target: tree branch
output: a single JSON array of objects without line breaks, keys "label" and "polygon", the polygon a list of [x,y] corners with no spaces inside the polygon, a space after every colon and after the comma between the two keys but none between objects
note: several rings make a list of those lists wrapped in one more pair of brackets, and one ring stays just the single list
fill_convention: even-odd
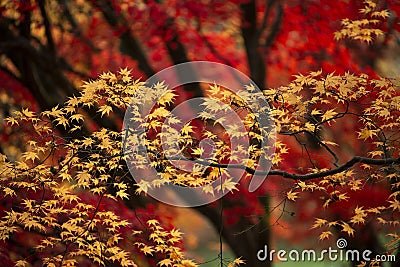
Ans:
[{"label": "tree branch", "polygon": [[276,9],[277,9],[277,13],[271,26],[270,32],[265,41],[264,46],[267,47],[271,46],[277,35],[279,31],[279,27],[282,21],[283,15],[283,8],[281,4],[279,4]]},{"label": "tree branch", "polygon": [[78,37],[80,39],[96,53],[98,53],[102,51],[94,45],[92,41],[83,34],[80,28],[73,15],[70,11],[69,6],[68,8],[69,1],[65,0],[61,0],[60,2],[63,6],[63,13],[67,20],[70,24],[72,28],[72,33]]},{"label": "tree branch", "polygon": [[261,25],[257,33],[258,38],[262,35],[263,31],[267,28],[267,21],[269,16],[270,16],[272,9],[273,6],[277,0],[266,0],[266,9],[265,9]]},{"label": "tree branch", "polygon": [[258,51],[259,45],[259,39],[257,27],[256,12],[256,5],[255,0],[246,3],[240,4],[241,11],[243,15],[241,29],[242,36],[244,44],[251,77],[259,88],[264,88],[265,85],[266,67],[262,54]]},{"label": "tree branch", "polygon": [[131,57],[132,59],[137,60],[139,69],[143,71],[147,77],[152,77],[155,73],[139,43],[136,39],[131,33],[131,31],[129,28],[129,23],[126,22],[125,18],[121,15],[116,14],[111,2],[107,0],[102,1],[95,1],[94,3],[97,8],[99,8],[109,25],[113,27],[117,27],[124,24],[127,28],[120,36],[121,43],[120,48],[121,52]]},{"label": "tree branch", "polygon": [[39,0],[37,1],[40,11],[41,15],[43,19],[43,23],[45,28],[45,34],[47,41],[47,47],[52,57],[52,60],[56,61],[57,56],[56,55],[56,49],[53,37],[51,30],[51,25],[48,17],[47,14],[45,6],[45,1]]},{"label": "tree branch", "polygon": [[[198,34],[208,49],[220,60],[225,64],[229,66],[232,66],[232,63],[229,61],[230,60],[222,55],[221,55],[213,45],[203,33],[202,30],[200,19],[199,19],[197,23],[198,23],[198,27],[197,28]],[[242,85],[244,84],[244,81],[238,76],[236,72],[232,71],[230,72],[237,81]]]},{"label": "tree branch", "polygon": [[371,165],[381,166],[395,164],[400,164],[400,158],[374,159],[365,157],[355,156],[354,157],[342,165],[336,168],[328,170],[318,172],[314,173],[302,174],[295,174],[291,173],[281,170],[272,170],[268,171],[256,170],[252,168],[239,164],[233,164],[211,163],[205,160],[199,159],[191,159],[179,157],[168,157],[167,160],[177,160],[190,161],[206,166],[222,168],[227,168],[240,169],[244,170],[248,173],[254,175],[275,175],[280,176],[291,179],[304,181],[319,178],[321,178],[340,173],[349,169],[353,166],[358,163],[363,163]]}]

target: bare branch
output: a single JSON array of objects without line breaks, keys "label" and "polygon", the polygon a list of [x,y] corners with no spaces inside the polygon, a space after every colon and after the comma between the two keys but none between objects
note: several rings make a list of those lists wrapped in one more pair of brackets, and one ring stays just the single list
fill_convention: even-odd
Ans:
[{"label": "bare branch", "polygon": [[[120,36],[121,44],[121,51],[137,61],[138,63],[138,67],[145,73],[148,78],[155,74],[154,70],[151,66],[141,46],[136,38],[132,35],[131,31],[128,27]],[[119,25],[129,25],[125,19],[122,15],[117,15],[112,5],[112,2],[107,0],[100,1],[94,2],[95,6],[99,8],[107,22],[110,26],[115,27]]]},{"label": "bare branch", "polygon": [[63,6],[63,13],[67,20],[70,24],[72,28],[72,33],[78,37],[80,39],[96,53],[102,52],[101,51],[101,50],[93,44],[93,42],[83,34],[79,26],[70,10],[68,6],[68,1],[64,0],[61,1],[61,2]]},{"label": "bare branch", "polygon": [[270,16],[272,9],[273,6],[277,0],[266,0],[266,10],[265,8],[264,14],[261,25],[259,29],[257,34],[258,38],[259,38],[267,27],[267,21],[269,16]]},{"label": "bare branch", "polygon": [[45,1],[38,0],[38,5],[43,19],[43,23],[45,28],[45,34],[47,41],[47,48],[48,48],[53,60],[55,61],[57,56],[56,55],[56,49],[53,37],[51,30],[51,24],[48,17],[45,6]]},{"label": "bare branch", "polygon": [[283,15],[283,9],[282,5],[279,4],[276,9],[277,9],[277,13],[275,16],[273,23],[272,23],[270,32],[265,41],[264,46],[268,47],[272,45],[279,31],[279,28],[282,21]]}]

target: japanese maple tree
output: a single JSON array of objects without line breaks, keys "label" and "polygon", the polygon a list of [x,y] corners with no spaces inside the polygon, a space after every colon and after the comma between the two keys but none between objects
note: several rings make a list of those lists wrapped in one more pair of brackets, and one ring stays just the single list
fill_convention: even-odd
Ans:
[{"label": "japanese maple tree", "polygon": [[[171,216],[162,212],[157,202],[146,196],[147,190],[170,182],[189,187],[209,184],[221,177],[230,155],[230,145],[224,136],[211,127],[207,115],[214,109],[230,109],[244,113],[243,122],[252,145],[247,152],[250,158],[236,160],[236,166],[246,171],[246,177],[237,184],[227,179],[221,183],[221,190],[231,191],[220,200],[194,209],[209,219],[238,257],[228,264],[235,266],[245,262],[250,266],[267,266],[272,263],[257,261],[256,252],[270,241],[271,229],[276,230],[275,224],[287,226],[298,238],[311,235],[316,240],[332,240],[334,236],[345,236],[354,248],[369,247],[375,254],[398,253],[399,236],[398,229],[400,208],[399,191],[399,80],[394,77],[380,77],[376,72],[376,62],[398,34],[398,4],[394,1],[240,1],[71,1],[3,1],[0,6],[1,18],[0,110],[4,122],[1,129],[0,187],[2,191],[0,215],[0,260],[8,264],[62,266],[87,265],[126,266],[198,266],[195,262],[184,257],[181,232],[174,228]],[[205,152],[197,146],[204,137],[216,140],[218,154],[207,163],[208,168],[197,168],[187,174],[171,166],[158,133],[171,108],[194,96],[216,99],[225,105],[205,104],[201,127],[188,124],[178,140],[187,157],[178,160],[189,163]],[[163,92],[167,96],[158,102],[151,116],[137,122],[149,131],[143,135],[151,164],[161,177],[150,183],[137,183],[126,167],[122,126],[124,113],[142,88]],[[248,74],[256,85],[243,84],[249,93],[237,96],[227,89],[213,85],[190,84],[174,89],[164,85],[144,85],[144,81],[163,68],[176,64],[195,60],[205,60],[224,63]],[[254,110],[244,104],[254,91],[252,86],[258,86],[269,103],[277,135],[275,154],[271,157],[264,152],[262,130],[256,120],[264,110]],[[267,179],[257,191],[250,193],[247,188],[251,177],[259,172],[256,166],[262,156],[273,164]],[[204,195],[217,193],[219,188],[205,187]],[[150,164],[136,156],[137,168]],[[388,237],[386,244],[377,242],[384,234]],[[222,251],[219,262],[224,265]],[[149,100],[137,98],[137,102]]]}]

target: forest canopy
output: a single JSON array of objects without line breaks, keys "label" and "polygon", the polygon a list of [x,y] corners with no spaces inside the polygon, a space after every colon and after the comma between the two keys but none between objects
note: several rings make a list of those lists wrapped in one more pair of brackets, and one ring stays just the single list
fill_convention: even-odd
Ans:
[{"label": "forest canopy", "polygon": [[[1,1],[0,74],[0,111],[2,119],[0,154],[0,260],[8,266],[204,266],[208,262],[221,266],[270,266],[275,263],[257,260],[257,252],[266,245],[271,246],[281,237],[300,243],[311,238],[313,247],[335,246],[337,240],[345,240],[348,249],[372,250],[371,261],[353,260],[352,266],[381,266],[378,255],[393,255],[392,267],[399,263],[400,174],[399,127],[400,105],[398,59],[385,56],[398,50],[399,8],[394,1],[267,1],[47,1]],[[219,238],[214,258],[200,260],[188,251],[189,246],[184,234],[177,226],[174,210],[162,202],[183,206],[207,218],[215,229]],[[178,71],[170,77],[171,81],[148,82],[160,71],[187,62],[184,75]],[[204,71],[213,82],[201,81],[198,64],[208,64]],[[229,246],[234,254],[234,258],[227,258],[223,245]],[[228,67],[239,72],[221,71],[215,65]],[[192,83],[182,82],[189,77],[197,80]],[[196,220],[186,216],[189,225]],[[231,81],[235,86],[226,86],[225,81]]]}]

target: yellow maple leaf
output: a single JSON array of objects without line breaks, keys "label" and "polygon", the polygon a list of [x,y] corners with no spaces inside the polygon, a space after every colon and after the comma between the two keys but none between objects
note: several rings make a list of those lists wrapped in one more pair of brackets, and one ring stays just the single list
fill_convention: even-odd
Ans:
[{"label": "yellow maple leaf", "polygon": [[12,127],[14,124],[19,125],[18,119],[17,121],[14,117],[9,117],[4,120],[9,124],[11,124]]},{"label": "yellow maple leaf", "polygon": [[155,226],[159,225],[159,222],[155,219],[151,219],[147,221],[147,224],[150,226]]},{"label": "yellow maple leaf", "polygon": [[36,160],[34,159],[39,159],[39,157],[37,153],[32,151],[27,151],[29,152],[24,152],[22,155],[23,159],[24,157],[26,161],[27,159],[27,161],[30,160],[33,162]]},{"label": "yellow maple leaf", "polygon": [[30,118],[34,116],[34,112],[30,111],[27,107],[26,109],[22,109],[21,111],[24,116]]},{"label": "yellow maple leaf", "polygon": [[150,246],[144,245],[144,247],[140,249],[145,255],[153,255],[154,250],[155,251],[152,246]]},{"label": "yellow maple leaf", "polygon": [[341,223],[342,229],[342,230],[340,231],[345,232],[350,236],[353,236],[355,231],[354,230],[350,225],[345,222],[343,222]]},{"label": "yellow maple leaf", "polygon": [[318,218],[316,218],[316,220],[314,224],[311,228],[312,229],[316,228],[321,227],[327,223],[328,221],[324,219]]},{"label": "yellow maple leaf", "polygon": [[101,112],[101,117],[103,117],[105,113],[108,116],[111,111],[112,111],[112,107],[107,105],[104,105],[99,108],[99,112]]},{"label": "yellow maple leaf", "polygon": [[214,190],[212,186],[210,185],[212,184],[208,184],[204,186],[203,185],[202,189],[204,193],[208,193],[214,196]]},{"label": "yellow maple leaf", "polygon": [[325,121],[329,120],[335,117],[338,113],[333,110],[335,109],[330,109],[332,110],[327,110],[322,116],[322,120]]},{"label": "yellow maple leaf", "polygon": [[122,239],[119,235],[118,233],[116,234],[115,234],[112,236],[107,240],[107,244],[108,246],[112,246],[117,243],[118,243],[119,240]]},{"label": "yellow maple leaf", "polygon": [[122,67],[119,71],[120,74],[125,76],[129,76],[131,72],[132,71],[127,69],[129,68],[126,67],[124,68],[122,70]]},{"label": "yellow maple leaf", "polygon": [[228,267],[230,266],[234,267],[238,266],[242,264],[245,264],[245,261],[241,259],[241,257],[234,259],[234,261],[229,264]]},{"label": "yellow maple leaf", "polygon": [[14,190],[8,187],[4,188],[3,190],[5,194],[4,196],[11,195],[9,196],[14,196],[12,195],[16,196],[16,194]]},{"label": "yellow maple leaf", "polygon": [[339,200],[348,200],[349,198],[346,193],[341,193],[343,194],[339,194],[338,197]]},{"label": "yellow maple leaf", "polygon": [[196,148],[191,149],[193,150],[192,154],[201,157],[201,156],[204,152],[204,148],[200,147]]},{"label": "yellow maple leaf", "polygon": [[364,139],[372,138],[375,134],[376,136],[376,132],[375,130],[367,129],[369,128],[364,128],[359,132],[358,133],[358,138],[366,140]]},{"label": "yellow maple leaf", "polygon": [[120,199],[125,199],[123,198],[129,199],[129,194],[125,191],[127,190],[119,190],[116,194],[116,196],[122,198]]},{"label": "yellow maple leaf", "polygon": [[156,264],[160,266],[160,267],[164,266],[166,267],[171,266],[173,265],[173,261],[170,259],[165,259],[161,261]]},{"label": "yellow maple leaf", "polygon": [[227,190],[231,192],[234,190],[239,190],[236,188],[237,182],[232,181],[232,179],[227,179],[227,180],[223,182],[222,186],[222,190],[224,191]]},{"label": "yellow maple leaf", "polygon": [[170,90],[167,90],[158,101],[158,102],[160,105],[164,105],[172,103],[174,99],[177,95],[172,92],[174,91]]},{"label": "yellow maple leaf", "polygon": [[369,165],[364,163],[360,165],[360,166],[364,169],[370,170],[372,168],[371,165]]},{"label": "yellow maple leaf", "polygon": [[398,210],[396,211],[400,211],[400,201],[397,199],[395,199],[393,200],[387,201],[392,204],[389,207],[393,209],[394,211]]},{"label": "yellow maple leaf", "polygon": [[84,120],[84,116],[83,115],[78,113],[79,114],[75,114],[70,117],[71,121],[75,121],[74,120],[77,122],[82,121]]},{"label": "yellow maple leaf", "polygon": [[326,141],[321,141],[322,143],[326,145],[339,146],[337,143],[330,141],[328,141],[324,140]]},{"label": "yellow maple leaf", "polygon": [[53,121],[57,122],[57,125],[63,125],[65,129],[69,124],[69,123],[68,119],[63,116],[60,116],[58,117]]},{"label": "yellow maple leaf", "polygon": [[218,94],[221,90],[220,86],[214,83],[213,85],[209,85],[209,87],[207,91],[212,95],[214,95]]},{"label": "yellow maple leaf", "polygon": [[78,98],[74,96],[69,98],[68,99],[66,102],[68,106],[70,106],[74,107],[78,106],[80,102]]},{"label": "yellow maple leaf", "polygon": [[291,189],[288,193],[287,191],[287,199],[294,201],[296,200],[297,197],[298,199],[298,192],[293,192]]},{"label": "yellow maple leaf", "polygon": [[194,127],[190,125],[188,123],[184,125],[181,130],[182,134],[187,135],[190,133],[194,132],[193,129]]},{"label": "yellow maple leaf", "polygon": [[[365,211],[360,208],[356,208],[355,213],[357,214],[353,216],[350,221],[351,223],[356,224],[361,223],[359,224],[365,223],[365,219],[364,219],[367,215],[367,213]],[[361,209],[362,210],[357,211],[357,209]]]},{"label": "yellow maple leaf", "polygon": [[18,260],[17,262],[16,260],[14,267],[21,267],[30,266],[30,265],[27,261],[23,260]]},{"label": "yellow maple leaf", "polygon": [[182,235],[182,231],[181,233],[178,229],[173,229],[170,231],[170,235],[174,237],[179,237],[179,239]]},{"label": "yellow maple leaf", "polygon": [[332,236],[333,235],[331,231],[326,231],[322,232],[319,236],[319,240],[322,240],[329,239],[331,235]]},{"label": "yellow maple leaf", "polygon": [[136,195],[137,194],[143,193],[141,192],[147,193],[147,192],[150,187],[151,186],[149,182],[142,180],[138,183],[137,184],[138,188],[135,191]]},{"label": "yellow maple leaf", "polygon": [[313,109],[311,112],[311,115],[318,115],[323,113],[321,111],[317,109]]}]

